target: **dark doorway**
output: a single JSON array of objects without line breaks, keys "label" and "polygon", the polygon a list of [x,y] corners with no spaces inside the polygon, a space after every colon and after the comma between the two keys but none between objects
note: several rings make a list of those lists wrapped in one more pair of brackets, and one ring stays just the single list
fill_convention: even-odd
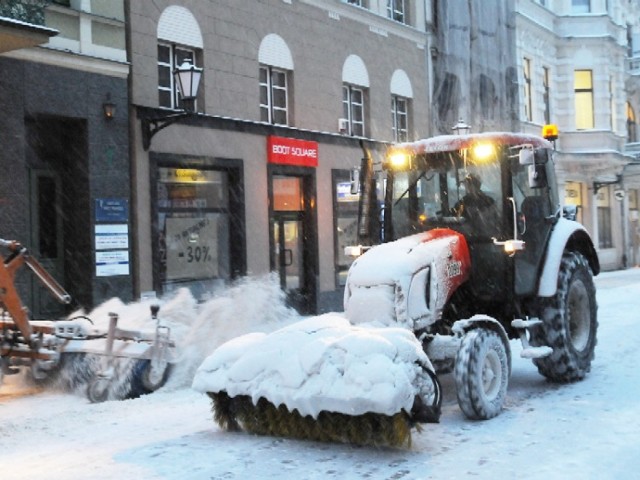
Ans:
[{"label": "dark doorway", "polygon": [[[69,293],[74,301],[71,308],[92,305],[92,277],[94,261],[91,254],[93,233],[91,226],[86,131],[86,121],[50,116],[37,116],[26,118],[28,144],[27,159],[29,178],[29,216],[30,235],[28,241],[31,252],[45,268]],[[66,313],[65,307],[57,302],[36,278],[32,276],[28,306],[32,317],[36,319],[58,319]]]}]

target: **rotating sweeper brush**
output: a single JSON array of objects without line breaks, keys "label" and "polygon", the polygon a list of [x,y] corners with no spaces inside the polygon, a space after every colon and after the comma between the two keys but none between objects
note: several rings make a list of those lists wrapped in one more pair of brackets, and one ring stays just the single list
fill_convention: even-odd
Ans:
[{"label": "rotating sweeper brush", "polygon": [[230,430],[242,429],[254,433],[323,441],[343,442],[356,444],[401,446],[410,444],[411,428],[418,423],[438,422],[441,399],[440,387],[432,366],[415,335],[404,329],[353,325],[345,318],[336,314],[327,314],[299,322],[269,334],[249,334],[235,339],[218,348],[199,368],[194,380],[194,388],[209,395],[212,400],[215,419],[221,427]]},{"label": "rotating sweeper brush", "polygon": [[158,307],[152,307],[151,315],[155,325],[155,331],[130,330],[118,327],[118,315],[110,314],[108,328],[98,328],[91,319],[83,315],[67,320],[35,321],[29,318],[28,310],[23,305],[15,285],[15,275],[20,267],[26,266],[49,292],[61,303],[70,304],[71,297],[28,251],[20,242],[0,239],[0,246],[9,253],[5,256],[0,249],[0,386],[4,374],[17,374],[21,367],[28,367],[32,378],[38,383],[53,383],[59,380],[63,387],[77,388],[83,385],[91,402],[135,397],[155,391],[166,382],[174,356],[174,345],[168,327],[162,325],[157,317]]}]

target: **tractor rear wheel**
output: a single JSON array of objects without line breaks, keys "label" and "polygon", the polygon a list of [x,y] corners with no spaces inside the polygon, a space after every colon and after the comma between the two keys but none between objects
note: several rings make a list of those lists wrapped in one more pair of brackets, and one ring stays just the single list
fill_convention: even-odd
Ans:
[{"label": "tractor rear wheel", "polygon": [[491,330],[483,328],[476,328],[466,333],[456,354],[454,373],[458,403],[462,411],[469,419],[482,420],[493,418],[501,412],[505,400],[509,375],[509,363],[506,347],[499,334]]},{"label": "tractor rear wheel", "polygon": [[530,343],[535,346],[549,346],[554,350],[551,355],[533,360],[540,373],[551,381],[560,382],[570,382],[580,380],[589,372],[595,349],[597,328],[597,308],[594,282],[588,262],[582,254],[575,252],[565,252],[561,262],[556,295],[540,301],[540,317],[543,321],[542,325],[531,329]]}]

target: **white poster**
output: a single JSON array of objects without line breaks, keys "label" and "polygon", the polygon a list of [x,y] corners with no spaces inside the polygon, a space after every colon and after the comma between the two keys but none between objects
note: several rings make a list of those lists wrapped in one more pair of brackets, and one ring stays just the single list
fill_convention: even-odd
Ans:
[{"label": "white poster", "polygon": [[191,279],[210,278],[218,276],[218,268],[217,247],[218,243],[217,232],[217,222],[215,218],[178,218],[166,218],[166,280]]},{"label": "white poster", "polygon": [[118,250],[114,251],[96,251],[96,276],[100,277],[122,275],[129,275],[129,252],[126,250]]},{"label": "white poster", "polygon": [[97,224],[95,227],[95,246],[96,250],[123,249],[128,249],[128,224]]}]

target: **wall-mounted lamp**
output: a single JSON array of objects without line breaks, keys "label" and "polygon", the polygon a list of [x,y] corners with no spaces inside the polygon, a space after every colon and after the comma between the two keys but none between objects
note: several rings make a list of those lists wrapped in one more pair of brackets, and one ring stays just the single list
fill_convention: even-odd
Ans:
[{"label": "wall-mounted lamp", "polygon": [[178,113],[171,113],[153,118],[141,118],[143,146],[145,150],[149,149],[152,137],[159,131],[176,122],[182,118],[195,114],[195,102],[203,70],[192,64],[190,59],[186,59],[182,64],[173,71],[174,81],[179,93],[182,110]]},{"label": "wall-mounted lamp", "polygon": [[469,133],[471,128],[468,124],[467,124],[460,118],[457,123],[452,129],[456,135],[464,135]]},{"label": "wall-mounted lamp", "polygon": [[106,99],[102,106],[103,106],[103,112],[106,119],[109,120],[113,119],[115,115],[116,108],[115,104],[111,101],[110,93],[108,93],[106,97]]}]

